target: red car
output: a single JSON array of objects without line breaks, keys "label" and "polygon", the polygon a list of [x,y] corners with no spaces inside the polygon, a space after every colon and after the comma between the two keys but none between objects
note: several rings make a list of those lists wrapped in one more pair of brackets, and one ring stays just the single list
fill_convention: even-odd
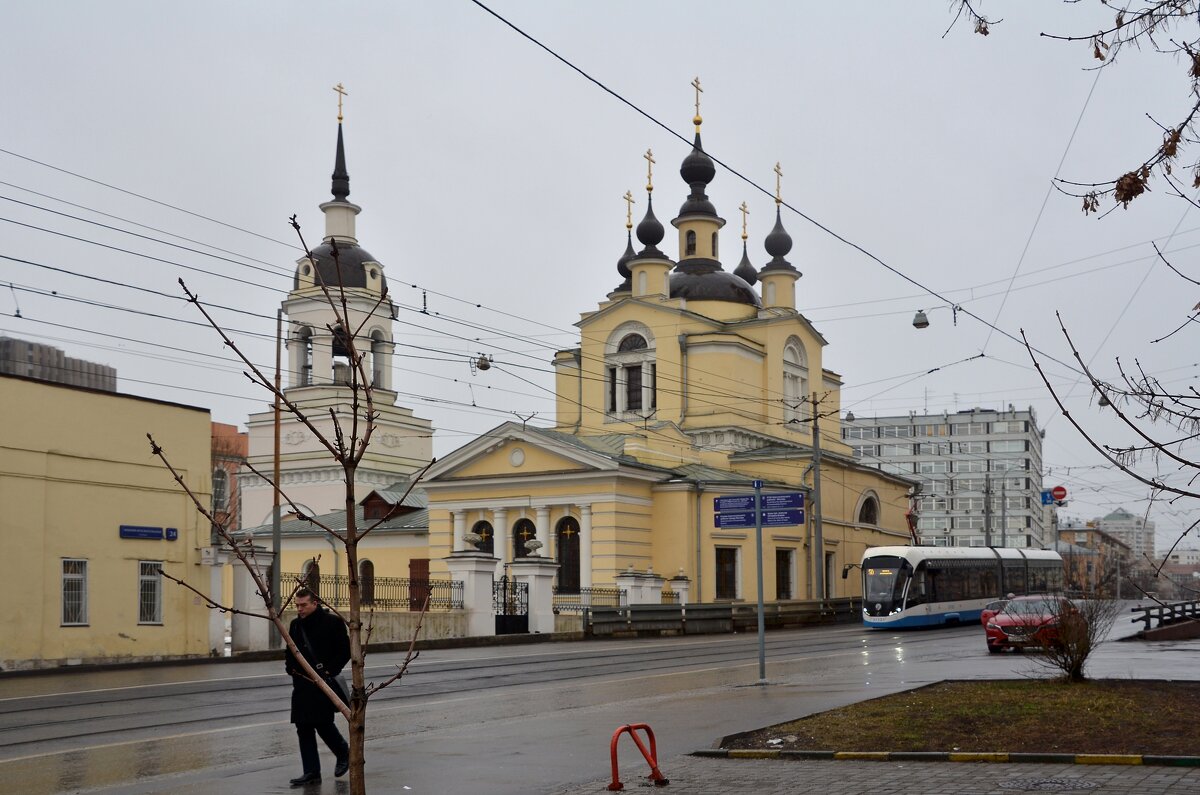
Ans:
[{"label": "red car", "polygon": [[1077,608],[1067,598],[1051,595],[1031,595],[1016,597],[1008,601],[998,612],[986,617],[985,627],[988,652],[997,653],[1006,648],[1047,647],[1060,643],[1060,626],[1063,621],[1080,618]]}]

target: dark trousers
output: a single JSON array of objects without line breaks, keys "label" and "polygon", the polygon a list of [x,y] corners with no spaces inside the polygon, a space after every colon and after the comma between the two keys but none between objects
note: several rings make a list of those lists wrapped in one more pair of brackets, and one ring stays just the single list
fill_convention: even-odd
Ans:
[{"label": "dark trousers", "polygon": [[334,722],[330,722],[323,724],[295,724],[298,735],[303,774],[309,774],[320,773],[321,768],[316,736],[319,735],[328,748],[333,752],[338,760],[347,758],[349,753],[348,744],[339,731]]}]

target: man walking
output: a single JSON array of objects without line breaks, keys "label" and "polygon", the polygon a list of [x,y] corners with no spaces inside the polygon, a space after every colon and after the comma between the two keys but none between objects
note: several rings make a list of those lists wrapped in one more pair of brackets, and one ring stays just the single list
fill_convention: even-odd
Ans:
[{"label": "man walking", "polygon": [[[289,781],[293,788],[321,782],[320,761],[316,739],[317,734],[336,756],[335,776],[340,777],[347,772],[349,765],[349,746],[334,723],[335,707],[328,697],[308,676],[289,648],[286,657],[286,672],[292,676],[293,687],[290,720],[296,726],[302,763],[302,775]],[[350,649],[347,631],[343,621],[320,606],[314,594],[309,589],[299,589],[294,600],[298,614],[289,627],[289,634],[303,656],[326,681],[332,682],[350,659]]]}]

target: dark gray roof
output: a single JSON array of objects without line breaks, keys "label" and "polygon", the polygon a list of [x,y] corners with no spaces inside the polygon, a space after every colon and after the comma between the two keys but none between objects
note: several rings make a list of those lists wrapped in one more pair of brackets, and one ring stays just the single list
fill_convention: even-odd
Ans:
[{"label": "dark gray roof", "polygon": [[[407,531],[415,533],[428,532],[429,516],[428,510],[422,508],[413,510],[391,518],[379,525],[373,532],[400,532]],[[286,517],[281,523],[281,537],[300,537],[324,534],[323,530],[315,524],[305,520]],[[313,517],[317,521],[335,531],[342,531],[346,530],[345,511],[337,511]],[[272,531],[271,524],[267,523],[256,527],[243,529],[242,534],[252,533],[258,538],[269,537]],[[364,520],[362,505],[355,509],[356,528],[360,531],[373,525],[377,520]]]},{"label": "dark gray roof", "polygon": [[[340,285],[347,288],[363,288],[367,286],[367,263],[379,264],[376,259],[360,246],[346,242],[338,242],[337,247],[338,254],[336,263],[333,254],[333,246],[327,241],[312,249],[311,254],[316,266],[314,281],[318,286],[323,283],[333,291]],[[386,291],[386,278],[381,274],[380,288]],[[299,272],[294,279],[293,289],[299,289]],[[339,282],[338,269],[340,264],[341,276]]]}]

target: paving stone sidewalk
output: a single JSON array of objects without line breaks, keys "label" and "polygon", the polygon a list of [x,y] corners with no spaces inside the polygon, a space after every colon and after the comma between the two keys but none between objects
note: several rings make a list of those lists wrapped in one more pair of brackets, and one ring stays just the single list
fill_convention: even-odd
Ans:
[{"label": "paving stone sidewalk", "polygon": [[[793,795],[799,793],[821,793],[825,795],[873,795],[885,793],[919,793],[923,795],[1010,795],[1016,792],[1077,792],[1109,795],[1200,795],[1200,768],[1125,765],[1038,764],[937,762],[931,763],[719,759],[682,756],[660,762],[660,770],[669,780],[669,785],[658,789],[647,782],[644,760],[636,767],[631,760],[620,769],[625,791],[646,793],[652,790],[667,795],[730,793],[755,793],[759,795]],[[560,795],[597,795],[606,791],[610,778],[586,785],[558,791]]]}]

